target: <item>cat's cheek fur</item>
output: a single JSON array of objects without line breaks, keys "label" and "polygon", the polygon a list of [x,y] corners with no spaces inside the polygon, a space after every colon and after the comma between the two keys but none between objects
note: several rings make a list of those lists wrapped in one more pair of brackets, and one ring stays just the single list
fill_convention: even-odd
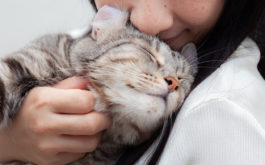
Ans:
[{"label": "cat's cheek fur", "polygon": [[[118,94],[124,94],[118,96],[116,91],[111,89],[105,89],[105,94],[99,94],[96,89],[90,88],[96,100],[96,103],[93,110],[100,112],[104,112],[114,119],[111,128],[107,130],[105,137],[111,136],[115,142],[124,145],[133,145],[138,144],[142,142],[151,136],[151,133],[159,127],[162,122],[163,117],[165,112],[165,105],[160,98],[154,98],[150,99],[150,96],[137,93],[137,92],[132,94],[130,90],[124,89]],[[108,97],[113,104],[110,107],[105,101]],[[122,90],[122,87],[119,88]]]},{"label": "cat's cheek fur", "polygon": [[98,95],[93,89],[89,89],[91,90],[96,101],[94,106],[94,110],[98,112],[102,112],[106,110],[106,105],[102,98],[101,99],[100,95]]},{"label": "cat's cheek fur", "polygon": [[165,117],[167,117],[172,114],[173,114],[174,111],[180,107],[182,102],[183,102],[183,97],[182,95],[181,97],[182,93],[178,91],[179,92],[174,92],[170,94],[169,95],[167,98],[167,109],[165,115]]},{"label": "cat's cheek fur", "polygon": [[[114,97],[110,97],[110,102],[111,102],[117,105],[126,105],[126,107],[124,106],[116,106],[113,110],[114,112],[117,111],[120,119],[127,121],[134,124],[143,132],[150,132],[157,128],[161,123],[159,121],[164,117],[165,109],[166,108],[163,99],[143,94],[131,89],[126,89],[126,87],[118,89],[123,91],[118,93],[121,95]],[[105,90],[106,94],[107,95],[111,96],[115,95],[116,91],[110,89],[109,90]]]}]

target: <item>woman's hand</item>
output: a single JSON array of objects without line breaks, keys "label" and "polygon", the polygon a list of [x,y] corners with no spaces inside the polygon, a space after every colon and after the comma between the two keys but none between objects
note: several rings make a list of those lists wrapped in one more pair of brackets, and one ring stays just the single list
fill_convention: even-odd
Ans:
[{"label": "woman's hand", "polygon": [[96,149],[101,137],[101,132],[111,125],[111,120],[102,113],[93,112],[93,108],[95,101],[90,91],[85,90],[88,83],[87,81],[80,78],[74,77],[60,82],[53,87],[37,87],[31,90],[25,100],[19,113],[12,123],[6,128],[0,132],[0,162],[15,160],[28,161],[43,165],[48,164],[60,165],[69,163],[84,156],[86,152],[90,152]]}]

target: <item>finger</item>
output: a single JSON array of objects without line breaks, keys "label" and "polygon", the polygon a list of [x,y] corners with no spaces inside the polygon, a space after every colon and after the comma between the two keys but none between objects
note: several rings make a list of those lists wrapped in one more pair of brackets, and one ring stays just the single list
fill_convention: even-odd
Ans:
[{"label": "finger", "polygon": [[84,90],[88,89],[87,86],[89,85],[89,81],[86,79],[79,77],[71,77],[57,83],[58,84],[53,85],[53,87],[63,89],[84,89]]},{"label": "finger", "polygon": [[68,164],[75,161],[80,159],[85,156],[85,153],[58,153],[53,164],[59,165],[63,165]]},{"label": "finger", "polygon": [[103,113],[95,112],[90,112],[90,113],[82,115],[57,115],[56,120],[55,118],[56,123],[54,131],[55,130],[58,134],[71,135],[94,135],[110,127],[112,123],[111,119],[104,114]]},{"label": "finger", "polygon": [[52,95],[51,94],[49,98],[46,98],[49,100],[50,104],[53,108],[53,110],[55,113],[74,114],[82,114],[87,113],[92,111],[95,104],[95,99],[92,93],[93,92],[82,90],[76,89],[68,90],[56,89],[59,91],[54,91]]},{"label": "finger", "polygon": [[56,150],[60,152],[66,152],[79,153],[83,153],[90,152],[94,151],[97,147],[100,141],[102,134],[103,133],[98,133],[98,134],[91,136],[68,136],[64,135],[57,138],[54,142],[56,145],[55,151]]}]

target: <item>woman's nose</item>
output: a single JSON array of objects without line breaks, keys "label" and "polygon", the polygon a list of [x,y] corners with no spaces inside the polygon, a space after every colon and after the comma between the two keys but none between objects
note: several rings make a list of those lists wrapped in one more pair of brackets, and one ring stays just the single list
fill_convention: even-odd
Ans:
[{"label": "woman's nose", "polygon": [[132,8],[131,13],[130,20],[133,25],[141,31],[147,34],[152,35],[156,35],[160,32],[164,31],[170,28],[173,24],[173,16],[168,8],[163,4],[165,0],[157,0],[153,1],[147,0],[143,0],[141,1],[140,1]]}]

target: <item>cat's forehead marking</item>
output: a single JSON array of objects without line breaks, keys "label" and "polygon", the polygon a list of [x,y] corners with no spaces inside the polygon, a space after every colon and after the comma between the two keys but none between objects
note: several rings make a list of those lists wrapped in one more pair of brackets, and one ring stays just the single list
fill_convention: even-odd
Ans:
[{"label": "cat's forehead marking", "polygon": [[165,59],[164,56],[160,55],[156,57],[158,58],[157,59],[160,64],[160,65],[164,66],[166,62],[165,63]]},{"label": "cat's forehead marking", "polygon": [[155,54],[156,53],[154,53],[150,50],[147,49],[149,48],[146,48],[140,45],[134,45],[137,46],[139,50],[144,51],[148,58],[149,56],[151,62],[152,61],[159,67],[162,65],[164,64],[161,64],[161,60],[159,60]]},{"label": "cat's forehead marking", "polygon": [[150,40],[149,38],[144,38],[144,37],[142,38],[136,38],[132,40],[132,43],[142,49],[149,54],[152,59],[158,66],[162,66],[165,65],[165,56],[167,56],[163,53],[169,53],[169,52],[164,50],[163,47],[158,42]]}]

